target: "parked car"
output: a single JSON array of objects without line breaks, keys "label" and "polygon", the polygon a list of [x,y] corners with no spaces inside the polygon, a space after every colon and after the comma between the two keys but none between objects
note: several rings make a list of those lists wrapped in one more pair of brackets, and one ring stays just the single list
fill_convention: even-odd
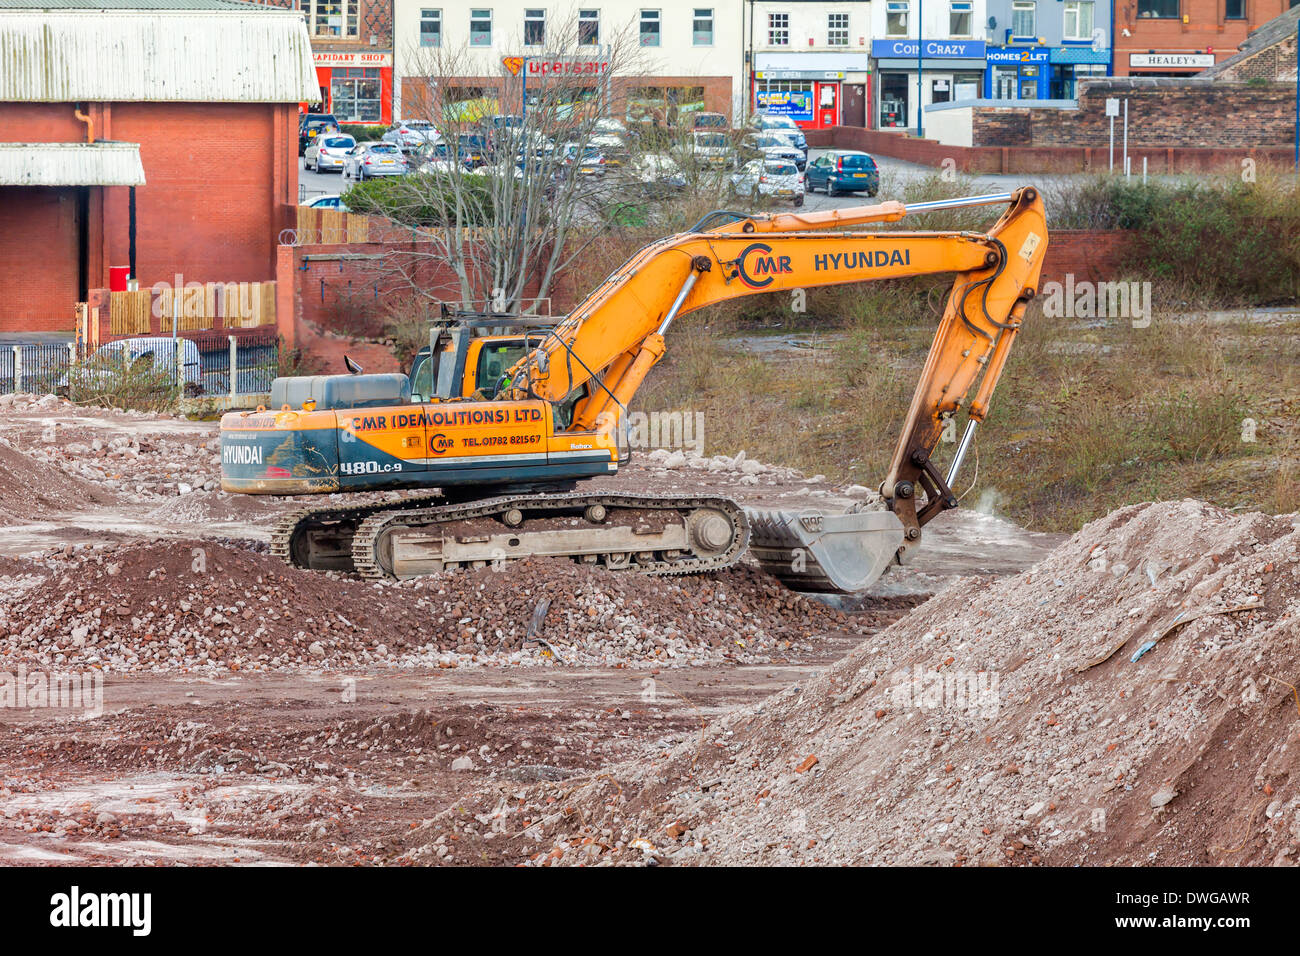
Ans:
[{"label": "parked car", "polygon": [[751,116],[749,123],[754,132],[777,132],[789,135],[796,147],[804,152],[806,157],[808,149],[806,137],[795,121],[787,116],[765,113],[756,113]]},{"label": "parked car", "polygon": [[357,145],[345,156],[345,163],[342,173],[343,179],[360,182],[373,177],[403,175],[409,171],[409,163],[397,146],[383,142],[371,142]]},{"label": "parked car", "polygon": [[381,140],[395,145],[404,152],[410,152],[427,143],[435,143],[441,141],[441,135],[430,121],[414,119],[398,120],[382,135]]},{"label": "parked car", "polygon": [[350,212],[350,210],[342,200],[340,196],[336,194],[328,194],[319,196],[301,204],[306,207],[318,209],[332,209],[344,212]]},{"label": "parked car", "polygon": [[839,192],[865,192],[872,197],[877,195],[880,182],[879,170],[873,158],[865,152],[846,150],[832,150],[820,156],[808,165],[805,175],[806,191],[812,192],[821,187],[829,197]]},{"label": "parked car", "polygon": [[730,129],[730,123],[725,115],[714,112],[699,112],[692,115],[692,130],[721,130],[725,132]]},{"label": "parked car", "polygon": [[709,131],[697,131],[692,134],[692,155],[699,165],[719,168],[735,165],[735,151],[732,146],[730,138],[725,132]]},{"label": "parked car", "polygon": [[686,179],[676,161],[670,155],[659,153],[649,153],[641,156],[628,165],[627,171],[630,178],[635,182],[639,183],[649,197],[664,196],[686,189],[687,184]]},{"label": "parked car", "polygon": [[304,156],[307,144],[323,132],[339,132],[339,125],[335,118],[332,114],[314,114],[308,113],[301,115],[298,136],[298,156]]},{"label": "parked car", "polygon": [[630,155],[627,140],[628,133],[625,125],[618,120],[603,118],[595,120],[589,142],[592,146],[599,148],[609,166],[621,166],[628,161]]},{"label": "parked car", "polygon": [[357,144],[353,136],[346,134],[323,133],[310,140],[304,153],[304,167],[318,173],[328,170],[342,171],[345,157]]},{"label": "parked car", "polygon": [[807,162],[805,153],[797,148],[788,137],[772,133],[749,133],[742,142],[739,151],[741,161],[745,162],[762,158],[787,160],[793,162],[801,172],[805,169]]},{"label": "parked car", "polygon": [[175,382],[178,344],[180,350],[181,376],[186,394],[194,395],[204,392],[200,352],[195,342],[184,338],[174,339],[169,336],[152,336],[117,340],[103,345],[61,377],[58,383],[59,391],[66,391],[71,387],[82,388],[99,386],[112,387],[115,378],[134,372],[142,367],[161,378],[167,378],[169,382]]},{"label": "parked car", "polygon": [[756,199],[762,196],[790,200],[796,207],[804,204],[804,187],[803,178],[792,160],[778,159],[756,159],[747,163],[730,177],[732,190],[738,195]]},{"label": "parked car", "polygon": [[568,143],[562,149],[562,165],[571,170],[575,170],[580,175],[602,177],[606,174],[606,160],[599,147],[591,144],[580,146],[574,143]]}]

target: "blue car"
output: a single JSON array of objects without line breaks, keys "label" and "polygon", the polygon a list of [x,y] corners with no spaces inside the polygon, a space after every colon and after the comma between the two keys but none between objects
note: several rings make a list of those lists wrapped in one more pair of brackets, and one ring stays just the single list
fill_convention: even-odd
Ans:
[{"label": "blue car", "polygon": [[849,150],[831,150],[808,164],[805,173],[805,189],[810,193],[821,187],[829,197],[844,192],[865,192],[873,198],[879,192],[880,178],[879,170],[873,158],[867,153]]}]

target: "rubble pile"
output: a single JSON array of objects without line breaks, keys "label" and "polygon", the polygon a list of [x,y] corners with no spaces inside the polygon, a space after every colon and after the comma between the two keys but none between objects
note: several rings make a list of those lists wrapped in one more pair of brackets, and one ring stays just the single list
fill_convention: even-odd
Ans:
[{"label": "rubble pile", "polygon": [[709,576],[659,578],[543,560],[451,572],[405,582],[367,582],[350,575],[300,571],[247,544],[194,540],[69,547],[40,561],[10,561],[0,568],[0,591],[12,596],[0,610],[0,657],[62,667],[96,666],[113,672],[210,669],[269,670],[307,666],[455,666],[474,663],[671,665],[723,660],[756,662],[794,658],[812,649],[827,633],[868,634],[902,613],[907,602],[882,601],[878,609],[851,615],[792,593],[753,569],[740,568]]},{"label": "rubble pile", "polygon": [[1127,507],[1089,524],[1029,571],[1002,579],[963,578],[820,675],[723,718],[657,759],[618,766],[578,787],[533,787],[522,800],[501,790],[478,809],[500,834],[527,833],[514,844],[521,859],[547,864],[620,862],[982,864],[1295,864],[1300,858],[1300,794],[1294,789],[1300,755],[1300,534],[1300,516],[1238,515],[1191,500]]}]

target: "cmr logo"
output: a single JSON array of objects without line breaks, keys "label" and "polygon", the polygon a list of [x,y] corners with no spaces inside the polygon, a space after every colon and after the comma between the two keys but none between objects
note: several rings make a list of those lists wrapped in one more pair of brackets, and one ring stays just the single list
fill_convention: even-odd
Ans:
[{"label": "cmr logo", "polygon": [[454,440],[440,433],[432,436],[429,441],[430,450],[441,455],[454,446]]},{"label": "cmr logo", "polygon": [[771,284],[777,274],[790,274],[792,270],[790,257],[786,255],[773,256],[770,245],[760,242],[749,244],[741,253],[737,260],[737,269],[739,278],[748,288],[759,289],[764,288]]}]

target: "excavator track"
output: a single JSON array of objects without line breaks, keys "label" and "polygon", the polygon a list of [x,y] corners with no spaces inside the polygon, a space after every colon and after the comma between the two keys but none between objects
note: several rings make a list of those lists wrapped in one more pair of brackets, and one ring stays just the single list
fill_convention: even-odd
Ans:
[{"label": "excavator track", "polygon": [[744,510],[731,499],[708,497],[648,497],[596,494],[507,495],[474,502],[378,511],[363,519],[352,540],[353,567],[366,578],[409,578],[454,567],[495,565],[534,556],[570,557],[583,563],[659,576],[694,574],[728,567],[739,560],[748,545],[749,525]]},{"label": "excavator track", "polygon": [[335,507],[309,507],[285,513],[277,521],[271,533],[270,552],[287,563],[307,570],[324,570],[353,571],[352,552],[352,538],[357,527],[370,515],[387,510],[415,508],[444,501],[443,495],[433,494],[412,496],[365,506]]},{"label": "excavator track", "polygon": [[514,494],[468,502],[451,502],[435,493],[364,506],[301,509],[282,515],[272,532],[271,552],[290,564],[303,569],[354,572],[368,578],[407,578],[460,566],[482,566],[537,556],[570,557],[583,563],[656,575],[685,575],[720,569],[736,563],[748,548],[749,526],[745,511],[731,499],[708,497],[652,497],[580,494]]}]

